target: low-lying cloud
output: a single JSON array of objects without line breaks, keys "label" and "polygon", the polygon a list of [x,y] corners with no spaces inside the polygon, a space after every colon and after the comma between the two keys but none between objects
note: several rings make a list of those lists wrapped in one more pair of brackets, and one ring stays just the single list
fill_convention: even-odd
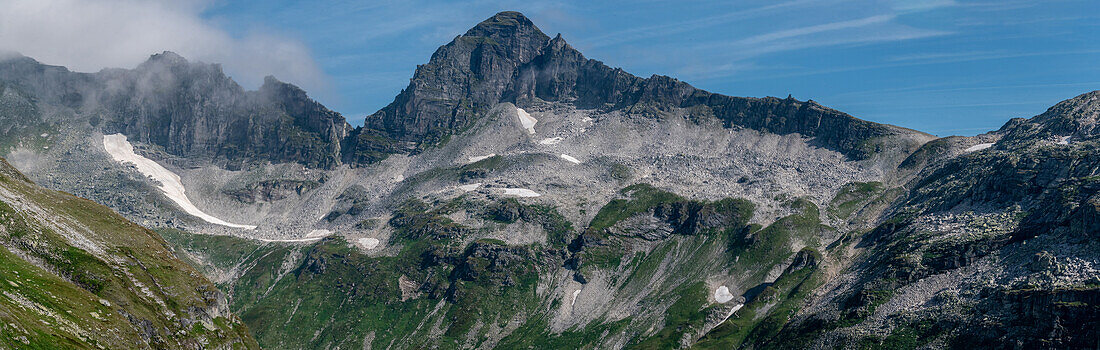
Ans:
[{"label": "low-lying cloud", "polygon": [[144,61],[152,54],[167,50],[175,52],[191,60],[222,64],[226,72],[247,88],[256,88],[268,74],[310,89],[324,88],[326,80],[307,47],[299,41],[258,30],[235,36],[201,16],[205,3],[194,1],[144,0],[1,0],[0,5],[0,51],[14,51],[48,64],[65,66],[76,71],[92,72],[111,67],[131,68]]}]

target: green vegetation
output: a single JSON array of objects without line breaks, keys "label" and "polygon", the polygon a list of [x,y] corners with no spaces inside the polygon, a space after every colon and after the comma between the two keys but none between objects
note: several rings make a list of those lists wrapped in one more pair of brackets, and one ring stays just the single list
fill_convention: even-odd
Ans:
[{"label": "green vegetation", "polygon": [[626,182],[632,179],[634,174],[633,169],[627,166],[620,163],[612,163],[608,169],[608,174],[613,180],[621,182]]},{"label": "green vegetation", "polygon": [[[694,347],[700,349],[726,349],[737,348],[745,344],[768,344],[772,347],[781,348],[799,348],[807,339],[790,338],[774,339],[814,290],[823,282],[823,277],[815,264],[798,270],[784,272],[774,283],[765,287],[756,298],[750,301],[740,310],[701,339]],[[820,260],[820,254],[812,250],[806,250],[808,254]]]},{"label": "green vegetation", "polygon": [[922,319],[898,326],[891,330],[889,335],[879,344],[875,344],[870,347],[872,349],[918,349],[948,330],[940,328],[933,319]]},{"label": "green vegetation", "polygon": [[[677,345],[685,334],[699,334],[707,317],[715,311],[704,281],[719,265],[745,277],[747,283],[763,283],[768,267],[784,262],[794,253],[789,248],[801,244],[818,247],[817,236],[829,228],[820,224],[818,208],[804,199],[790,199],[788,204],[797,212],[766,227],[746,225],[754,209],[746,200],[694,201],[643,184],[623,189],[624,197],[603,207],[584,232],[604,242],[579,249],[582,276],[594,269],[621,269],[610,277],[618,298],[638,298],[644,304],[666,308],[658,318],[595,319],[586,325],[557,333],[549,332],[549,324],[563,301],[536,292],[547,267],[557,271],[567,244],[576,233],[571,224],[551,206],[525,204],[514,199],[489,202],[462,197],[431,203],[412,199],[396,209],[388,224],[393,229],[389,244],[397,248],[391,256],[368,256],[339,238],[329,238],[310,245],[262,244],[234,238],[193,235],[167,230],[164,235],[206,270],[225,272],[236,268],[240,277],[221,286],[234,294],[232,307],[252,329],[261,346],[277,348],[360,347],[368,340],[374,348],[398,343],[413,347],[453,348],[491,344],[490,329],[518,327],[494,345],[501,348],[553,347],[558,348],[595,348],[611,334],[624,334],[630,348],[668,348]],[[739,343],[745,339],[766,340],[785,325],[786,319],[819,281],[812,265],[785,274],[740,313],[759,312],[759,316],[733,318],[738,327],[715,344]],[[675,228],[673,236],[652,242],[650,248],[627,252],[635,233],[607,235],[607,228],[634,215],[657,215]],[[511,246],[500,240],[474,237],[519,222],[537,224],[546,231],[549,245]],[[475,229],[451,220],[448,215],[461,211],[487,221],[488,227]],[[821,260],[816,250],[806,249],[811,261]],[[494,167],[497,159],[476,166]],[[779,303],[766,313],[763,306]]]},{"label": "green vegetation", "polygon": [[600,209],[588,226],[586,232],[597,233],[627,218],[647,211],[660,204],[684,201],[685,199],[672,193],[660,190],[648,184],[637,184],[622,189],[621,193],[630,197],[630,199],[615,199]]},{"label": "green vegetation", "polygon": [[556,249],[564,248],[573,237],[574,229],[571,222],[565,219],[553,206],[541,204],[525,204],[513,198],[508,198],[494,203],[465,203],[466,209],[478,211],[483,219],[508,224],[518,221],[523,221],[539,225],[546,232],[548,245]]},{"label": "green vegetation", "polygon": [[597,349],[598,344],[609,334],[618,334],[623,332],[630,323],[631,319],[629,318],[607,323],[592,324],[580,329],[575,328],[565,331],[560,334],[551,334],[548,320],[546,316],[541,316],[535,319],[530,320],[503,339],[497,344],[497,348],[504,349]]},{"label": "green vegetation", "polygon": [[665,312],[665,326],[654,335],[634,346],[628,346],[632,349],[670,349],[679,347],[679,342],[684,332],[695,332],[701,327],[707,313],[705,309],[707,304],[707,291],[705,286],[701,281],[693,284],[678,288],[673,294],[679,296]]},{"label": "green vegetation", "polygon": [[830,213],[839,218],[848,218],[856,211],[863,207],[865,204],[884,192],[884,187],[882,183],[878,182],[854,182],[843,185],[834,198],[830,201],[829,208]]},{"label": "green vegetation", "polygon": [[[73,196],[36,187],[8,165],[0,160],[0,185],[7,194],[0,206],[0,263],[0,277],[0,348],[114,348],[149,347],[169,348],[226,346],[252,348],[257,347],[243,324],[234,317],[217,322],[204,316],[218,304],[220,295],[213,285],[201,278],[198,272],[172,256],[162,240],[154,233],[128,221],[105,207]],[[196,324],[203,328],[203,332],[190,332]]]},{"label": "green vegetation", "polygon": [[[252,329],[261,346],[275,348],[360,347],[369,333],[375,348],[398,342],[413,347],[457,348],[465,344],[470,334],[484,334],[489,324],[506,324],[515,315],[536,314],[544,302],[535,292],[543,252],[524,246],[509,246],[500,240],[478,239],[463,247],[462,242],[475,231],[444,216],[456,210],[476,210],[494,205],[458,198],[454,200],[431,204],[412,199],[397,209],[389,223],[395,230],[390,243],[399,245],[399,252],[392,256],[367,256],[340,238],[329,238],[307,246],[272,243],[262,244],[236,238],[198,235],[166,231],[166,235],[184,254],[202,258],[198,265],[223,271],[241,267],[239,278],[221,286],[234,293],[232,308]],[[521,217],[545,220],[548,226],[564,226],[563,230],[571,231],[571,227],[551,207],[521,206],[527,214]],[[427,337],[434,324],[441,324],[442,336]],[[475,337],[475,343],[488,340]]]}]

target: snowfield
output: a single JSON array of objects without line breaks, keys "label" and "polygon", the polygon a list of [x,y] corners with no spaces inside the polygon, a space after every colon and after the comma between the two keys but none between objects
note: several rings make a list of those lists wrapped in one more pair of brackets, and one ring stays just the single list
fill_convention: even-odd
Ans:
[{"label": "snowfield", "polygon": [[527,130],[529,134],[535,134],[534,126],[538,121],[538,120],[529,115],[526,111],[521,108],[516,107],[517,116],[523,128]]},{"label": "snowfield", "polygon": [[560,137],[553,137],[551,138],[545,138],[539,141],[538,143],[542,145],[552,145],[560,143],[563,139]]},{"label": "snowfield", "polygon": [[517,188],[503,188],[503,194],[507,196],[526,197],[538,197],[542,195],[529,189]]},{"label": "snowfield", "polygon": [[719,303],[725,303],[733,299],[734,297],[726,286],[720,286],[715,290],[714,295],[714,299]]},{"label": "snowfield", "polygon": [[482,156],[472,156],[468,158],[468,162],[466,163],[473,163],[492,157],[497,155],[494,153],[490,153],[490,154]]},{"label": "snowfield", "polygon": [[572,163],[576,164],[580,164],[582,162],[576,158],[573,157],[565,154],[561,154],[560,157],[561,158]]},{"label": "snowfield", "polygon": [[993,143],[982,143],[970,147],[966,149],[965,148],[965,152],[971,152],[978,151],[990,148],[995,144]]},{"label": "snowfield", "polygon": [[252,225],[245,225],[232,223],[219,219],[200,210],[186,197],[184,188],[178,175],[168,170],[152,160],[136,154],[133,147],[124,135],[120,134],[105,135],[103,141],[104,147],[114,160],[122,164],[129,163],[134,165],[140,173],[159,182],[159,189],[171,200],[187,213],[213,224],[230,227],[251,230],[258,226]]},{"label": "snowfield", "polygon": [[361,238],[357,241],[367,249],[373,249],[378,246],[380,242],[378,239],[374,238]]},{"label": "snowfield", "polygon": [[482,187],[482,183],[476,183],[472,184],[462,185],[458,186],[458,188],[465,192],[469,192],[478,189],[481,185]]}]

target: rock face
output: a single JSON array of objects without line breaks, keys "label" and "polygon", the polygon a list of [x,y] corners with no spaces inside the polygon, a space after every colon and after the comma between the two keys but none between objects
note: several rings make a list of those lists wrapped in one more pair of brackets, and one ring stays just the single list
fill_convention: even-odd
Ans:
[{"label": "rock face", "polygon": [[427,64],[419,66],[409,86],[398,95],[392,103],[366,119],[366,128],[380,131],[393,139],[412,142],[435,141],[469,126],[473,120],[499,102],[511,102],[521,106],[535,100],[569,103],[580,109],[619,110],[628,114],[652,117],[685,115],[696,121],[717,118],[726,128],[739,127],[780,134],[796,133],[813,138],[821,145],[841,152],[855,159],[863,159],[879,151],[875,139],[884,136],[914,134],[914,131],[860,120],[810,101],[804,102],[789,98],[739,98],[706,92],[665,75],[644,79],[585,57],[566,42],[560,34],[552,39],[541,32],[529,19],[516,12],[502,12],[486,20],[437,50]]},{"label": "rock face", "polygon": [[[853,282],[824,284],[822,297],[812,302],[801,316],[795,318],[769,344],[776,347],[847,347],[859,343],[876,342],[888,347],[950,347],[1087,348],[1096,346],[1100,290],[1097,220],[1100,197],[1100,159],[1093,134],[1097,112],[1095,91],[1061,102],[1035,118],[1012,120],[999,130],[983,137],[1000,137],[992,147],[959,155],[944,154],[928,163],[919,176],[902,188],[907,192],[888,213],[876,220],[881,223],[859,241],[867,252],[854,260],[847,275]],[[870,329],[891,329],[886,334],[867,335]],[[943,147],[931,143],[924,148]]]},{"label": "rock face", "polygon": [[92,74],[70,72],[66,68],[43,65],[29,58],[16,58],[0,63],[0,79],[16,91],[27,94],[38,101],[38,105],[86,121],[89,128],[108,134],[122,133],[132,140],[159,146],[172,155],[193,159],[203,159],[233,167],[255,161],[294,162],[313,167],[330,168],[341,163],[341,144],[351,128],[341,115],[312,100],[299,88],[268,76],[259,91],[246,91],[223,73],[219,65],[190,62],[170,51],[153,56],[133,70],[111,69]]},{"label": "rock face", "polygon": [[469,125],[475,117],[484,113],[500,101],[502,96],[511,83],[517,67],[532,60],[546,45],[549,38],[538,29],[529,19],[517,12],[502,12],[486,20],[437,50],[427,64],[418,66],[409,86],[400,93],[391,104],[367,118],[365,127],[385,132],[387,136],[398,140],[419,142],[423,139],[435,140]]}]

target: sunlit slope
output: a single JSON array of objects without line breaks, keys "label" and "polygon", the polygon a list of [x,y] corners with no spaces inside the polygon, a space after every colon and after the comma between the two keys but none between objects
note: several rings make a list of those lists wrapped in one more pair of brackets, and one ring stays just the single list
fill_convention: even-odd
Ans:
[{"label": "sunlit slope", "polygon": [[202,349],[211,348],[257,348],[240,321],[228,311],[224,295],[192,268],[174,257],[155,233],[130,222],[103,206],[63,193],[43,189],[28,181],[4,161],[0,162],[0,267],[0,348],[96,348],[119,349],[142,348]]}]

